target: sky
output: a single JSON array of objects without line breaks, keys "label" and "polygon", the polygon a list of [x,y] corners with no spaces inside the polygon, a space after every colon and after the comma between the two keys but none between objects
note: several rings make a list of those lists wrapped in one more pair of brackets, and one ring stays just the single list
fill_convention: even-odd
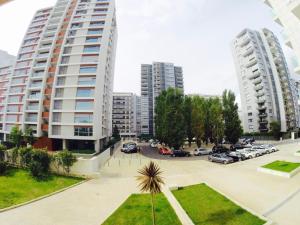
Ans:
[{"label": "sky", "polygon": [[[273,22],[270,8],[264,4],[262,0],[159,0],[116,0],[117,7],[118,39],[115,74],[114,91],[140,93],[140,65],[144,63],[151,63],[155,61],[171,62],[178,66],[183,66],[185,93],[209,94],[213,95],[222,93],[224,89],[232,89],[239,96],[237,80],[230,44],[236,35],[244,28],[259,29],[266,27],[273,31],[283,43],[280,33],[282,28]],[[41,8],[54,5],[57,0],[15,0],[15,1],[0,7],[0,49],[7,51],[11,54],[16,55],[26,30],[35,11]],[[289,51],[282,43],[285,53],[289,55]]]}]

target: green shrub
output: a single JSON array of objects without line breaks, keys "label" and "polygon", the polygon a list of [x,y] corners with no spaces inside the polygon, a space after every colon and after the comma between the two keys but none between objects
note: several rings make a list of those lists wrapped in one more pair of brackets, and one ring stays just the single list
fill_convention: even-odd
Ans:
[{"label": "green shrub", "polygon": [[18,163],[19,150],[18,147],[16,147],[12,149],[11,159],[11,163],[17,165]]},{"label": "green shrub", "polygon": [[19,149],[20,161],[21,166],[25,168],[29,166],[31,162],[32,158],[32,154],[33,152],[32,148],[28,148],[24,147]]},{"label": "green shrub", "polygon": [[7,163],[3,161],[0,161],[0,175],[6,174],[5,173],[7,169]]},{"label": "green shrub", "polygon": [[6,147],[5,146],[0,144],[0,161],[4,161],[5,159]]},{"label": "green shrub", "polygon": [[72,166],[77,160],[76,156],[73,155],[72,152],[71,152],[67,150],[64,150],[62,151],[57,154],[58,156],[58,165],[61,165],[66,173],[68,174],[70,173],[70,169]]},{"label": "green shrub", "polygon": [[49,154],[46,151],[37,149],[32,151],[32,155],[30,165],[29,163],[29,168],[31,173],[33,177],[40,178],[44,178],[49,174],[51,158]]}]

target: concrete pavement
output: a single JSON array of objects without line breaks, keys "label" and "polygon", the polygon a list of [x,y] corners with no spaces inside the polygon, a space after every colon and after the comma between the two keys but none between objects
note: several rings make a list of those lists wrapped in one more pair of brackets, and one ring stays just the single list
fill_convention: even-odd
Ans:
[{"label": "concrete pavement", "polygon": [[[154,161],[158,163],[164,172],[163,176],[166,181],[166,185],[171,186],[177,185],[183,186],[205,182],[216,188],[224,193],[229,197],[257,213],[263,215],[268,212],[267,217],[280,225],[300,225],[300,219],[299,208],[300,194],[298,193],[290,198],[291,194],[297,192],[300,187],[300,174],[297,175],[290,179],[270,175],[257,172],[257,167],[276,160],[286,160],[299,162],[300,158],[293,155],[300,147],[298,143],[278,146],[281,151],[250,160],[228,165],[222,165],[209,162],[200,158],[195,158],[195,160],[163,160],[155,159]],[[138,154],[126,155],[118,151],[100,172],[97,179],[92,180],[81,185],[56,195],[28,205],[6,212],[0,213],[0,225],[100,225],[130,194],[138,192],[135,176],[137,175],[137,170],[150,161],[150,159]]]}]

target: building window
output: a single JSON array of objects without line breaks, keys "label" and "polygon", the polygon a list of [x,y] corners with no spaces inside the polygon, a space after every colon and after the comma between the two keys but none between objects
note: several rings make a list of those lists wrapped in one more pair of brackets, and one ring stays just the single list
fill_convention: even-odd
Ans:
[{"label": "building window", "polygon": [[55,112],[53,113],[53,117],[52,121],[55,122],[61,122],[61,119],[62,113]]},{"label": "building window", "polygon": [[78,100],[77,102],[76,100],[76,105],[75,107],[77,107],[74,109],[79,110],[93,110],[94,102],[92,101],[82,101]]},{"label": "building window", "polygon": [[92,88],[78,88],[77,91],[77,95],[75,96],[80,97],[94,97],[94,89]]},{"label": "building window", "polygon": [[94,76],[88,77],[90,76],[86,76],[82,77],[79,77],[78,81],[78,85],[95,85],[96,83],[96,77]]},{"label": "building window", "polygon": [[52,135],[60,135],[61,133],[61,126],[54,125],[53,127],[52,125]]},{"label": "building window", "polygon": [[59,110],[62,109],[62,100],[55,100],[54,103],[54,108],[55,110]]},{"label": "building window", "polygon": [[57,88],[55,93],[55,97],[63,97],[64,93],[64,89],[62,88]]},{"label": "building window", "polygon": [[67,74],[68,67],[66,66],[60,66],[59,69],[59,74]]},{"label": "building window", "polygon": [[100,42],[101,41],[101,37],[87,37],[86,39],[86,43],[91,43]]},{"label": "building window", "polygon": [[74,136],[93,136],[93,127],[74,127]]},{"label": "building window", "polygon": [[105,21],[94,21],[96,22],[91,22],[90,25],[90,27],[96,27],[101,26],[105,24]]},{"label": "building window", "polygon": [[99,60],[99,55],[97,54],[93,54],[95,55],[83,55],[81,59],[81,62],[92,63],[97,63]]},{"label": "building window", "polygon": [[68,64],[70,59],[70,56],[63,56],[61,60],[61,64]]},{"label": "building window", "polygon": [[96,46],[85,46],[83,50],[83,52],[99,52],[100,50],[100,46],[98,45],[94,45]]},{"label": "building window", "polygon": [[97,66],[81,66],[79,72],[80,73],[96,73],[97,69]]},{"label": "building window", "polygon": [[55,85],[59,86],[63,86],[65,83],[65,77],[58,77],[57,82],[57,84]]},{"label": "building window", "polygon": [[74,118],[74,122],[77,123],[93,123],[93,114],[81,113],[76,113]]}]

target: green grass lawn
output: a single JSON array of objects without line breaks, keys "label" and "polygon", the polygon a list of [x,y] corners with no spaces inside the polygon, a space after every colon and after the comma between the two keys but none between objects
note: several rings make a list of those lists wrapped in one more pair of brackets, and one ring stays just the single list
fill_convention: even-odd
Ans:
[{"label": "green grass lawn", "polygon": [[[105,225],[152,225],[151,200],[151,196],[148,194],[133,194],[102,224]],[[156,219],[157,225],[179,225],[181,224],[178,218],[173,209],[163,194],[157,194],[155,198],[155,205]]]},{"label": "green grass lawn", "polygon": [[6,208],[11,206],[29,201],[45,195],[56,191],[72,185],[83,180],[80,178],[68,177],[52,175],[46,180],[42,181],[38,181],[31,176],[28,171],[23,170],[19,169],[14,169],[10,168],[4,176],[0,176],[0,209]]},{"label": "green grass lawn", "polygon": [[287,173],[291,172],[297,168],[300,167],[300,163],[295,163],[283,161],[275,161],[271,163],[263,166],[263,168],[266,168],[278,171],[285,172],[289,172]]},{"label": "green grass lawn", "polygon": [[174,195],[184,209],[195,224],[196,225],[257,225],[261,225],[266,222],[257,217],[251,214],[247,211],[235,204],[225,197],[204,184],[200,184],[186,187],[180,190],[172,191]]}]

